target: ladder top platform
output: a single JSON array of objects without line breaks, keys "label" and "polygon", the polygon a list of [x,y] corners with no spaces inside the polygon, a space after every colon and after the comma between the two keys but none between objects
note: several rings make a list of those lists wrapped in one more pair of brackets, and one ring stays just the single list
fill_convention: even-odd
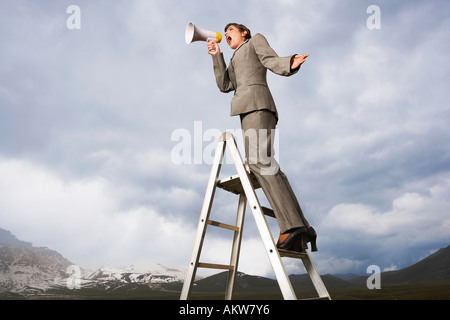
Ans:
[{"label": "ladder top platform", "polygon": [[[239,175],[238,174],[233,176],[225,178],[222,179],[217,182],[218,187],[235,194],[243,194],[244,190],[241,183]],[[251,182],[255,190],[261,187],[259,183],[253,173],[250,173],[249,176]]]}]

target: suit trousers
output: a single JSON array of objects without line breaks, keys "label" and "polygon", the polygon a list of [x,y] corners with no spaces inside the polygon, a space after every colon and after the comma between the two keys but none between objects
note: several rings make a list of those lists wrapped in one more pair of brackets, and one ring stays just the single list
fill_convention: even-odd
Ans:
[{"label": "suit trousers", "polygon": [[267,110],[259,110],[241,115],[241,125],[243,133],[245,150],[245,159],[247,164],[256,177],[274,212],[280,229],[280,233],[285,233],[294,228],[308,226],[309,224],[304,215],[297,199],[285,174],[280,170],[280,166],[274,157],[274,149],[273,144],[277,119],[271,111]]}]

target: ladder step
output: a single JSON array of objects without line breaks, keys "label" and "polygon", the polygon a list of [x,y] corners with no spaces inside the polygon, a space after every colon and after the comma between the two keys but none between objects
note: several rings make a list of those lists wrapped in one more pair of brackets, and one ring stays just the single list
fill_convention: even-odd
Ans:
[{"label": "ladder step", "polygon": [[307,258],[307,254],[305,253],[298,252],[281,249],[278,249],[279,253],[281,257],[288,257],[292,258],[303,259]]},{"label": "ladder step", "polygon": [[316,297],[310,298],[298,299],[301,300],[331,300],[329,296],[324,297],[326,296],[322,297]]},{"label": "ladder step", "polygon": [[205,263],[199,262],[197,266],[201,268],[219,269],[232,270],[236,269],[235,268],[235,267],[231,265],[215,264],[209,263]]},{"label": "ladder step", "polygon": [[[244,191],[238,174],[230,177],[224,178],[218,181],[217,184],[218,187],[235,194],[239,194],[244,193]],[[250,173],[249,175],[251,183],[252,183],[253,187],[255,190],[261,187],[254,174]]]},{"label": "ladder step", "polygon": [[222,228],[231,230],[235,231],[239,231],[241,229],[238,227],[223,223],[212,220],[207,220],[207,224]]},{"label": "ladder step", "polygon": [[264,214],[273,218],[277,218],[276,217],[273,210],[269,208],[262,206],[261,207],[261,208]]}]

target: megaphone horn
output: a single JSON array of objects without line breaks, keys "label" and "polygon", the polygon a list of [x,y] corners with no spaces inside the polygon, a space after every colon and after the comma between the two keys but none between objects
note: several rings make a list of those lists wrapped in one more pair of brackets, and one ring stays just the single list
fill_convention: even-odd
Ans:
[{"label": "megaphone horn", "polygon": [[200,28],[196,26],[191,22],[189,22],[186,28],[185,35],[185,39],[187,44],[189,44],[196,41],[215,41],[218,43],[220,43],[222,39],[222,34],[217,32],[207,30]]}]

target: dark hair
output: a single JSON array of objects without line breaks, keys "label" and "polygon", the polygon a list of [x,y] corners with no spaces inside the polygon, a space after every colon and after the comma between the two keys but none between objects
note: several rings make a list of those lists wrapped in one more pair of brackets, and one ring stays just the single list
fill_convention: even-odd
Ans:
[{"label": "dark hair", "polygon": [[251,33],[249,29],[245,26],[241,24],[235,23],[228,23],[224,29],[225,33],[230,26],[234,26],[237,27],[240,32],[242,32],[246,31],[247,33],[245,37],[245,40],[247,40],[251,38]]}]

